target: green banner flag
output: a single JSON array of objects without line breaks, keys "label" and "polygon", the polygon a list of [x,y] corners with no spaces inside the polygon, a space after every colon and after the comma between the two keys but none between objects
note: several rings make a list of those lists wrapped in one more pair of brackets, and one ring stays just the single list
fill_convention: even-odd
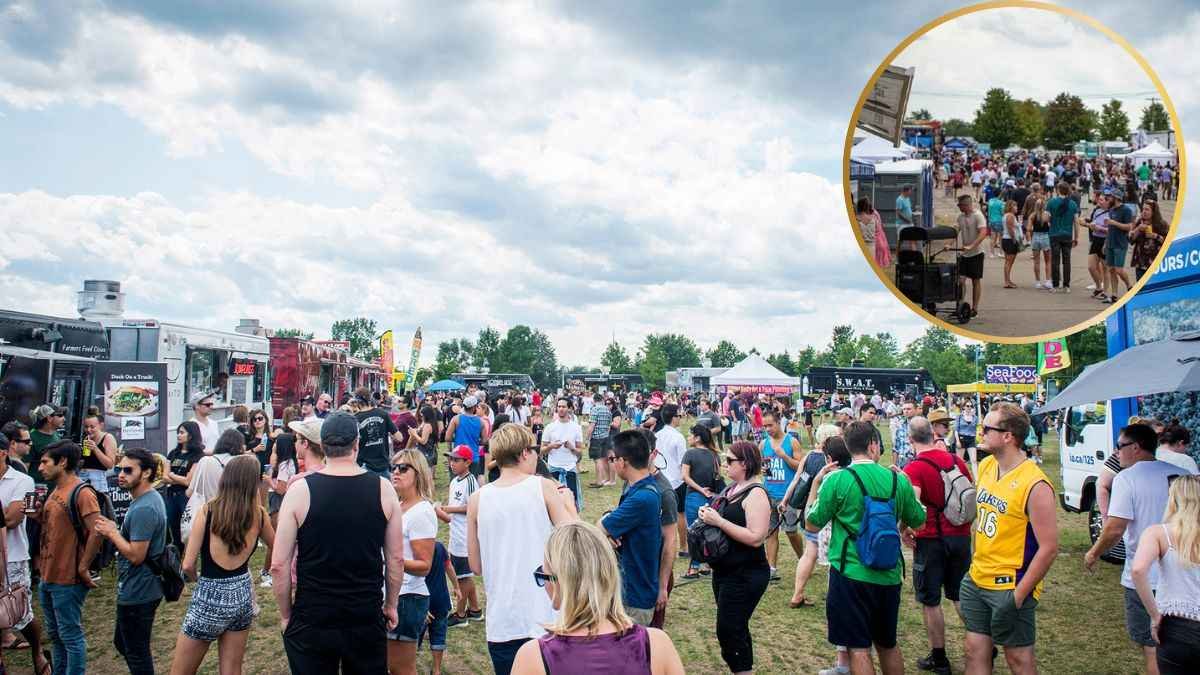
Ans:
[{"label": "green banner flag", "polygon": [[414,382],[422,344],[421,328],[418,326],[413,339],[409,365],[404,377],[402,394],[404,391],[415,390]]},{"label": "green banner flag", "polygon": [[1038,343],[1037,353],[1038,359],[1038,374],[1042,376],[1067,368],[1071,365],[1070,355],[1068,350],[1066,337]]}]

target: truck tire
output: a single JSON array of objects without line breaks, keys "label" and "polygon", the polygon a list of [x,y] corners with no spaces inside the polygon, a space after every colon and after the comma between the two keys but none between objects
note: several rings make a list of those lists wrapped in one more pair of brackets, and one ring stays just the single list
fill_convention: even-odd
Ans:
[{"label": "truck tire", "polygon": [[[1126,554],[1123,539],[1117,542],[1114,546],[1100,556],[1100,559],[1113,564],[1120,565],[1124,564]],[[1089,512],[1089,527],[1090,539],[1094,544],[1099,537],[1102,528],[1102,522],[1101,515],[1098,510],[1094,506]]]}]

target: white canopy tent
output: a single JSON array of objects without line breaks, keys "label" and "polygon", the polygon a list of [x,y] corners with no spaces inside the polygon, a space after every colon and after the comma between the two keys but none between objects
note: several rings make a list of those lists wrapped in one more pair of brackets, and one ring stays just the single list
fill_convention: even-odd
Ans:
[{"label": "white canopy tent", "polygon": [[875,171],[876,175],[920,175],[927,167],[932,165],[932,160],[914,159],[904,159],[900,160],[875,164]]},{"label": "white canopy tent", "polygon": [[909,156],[902,150],[892,146],[888,141],[873,135],[869,135],[851,148],[851,158],[857,160],[874,164],[901,159],[905,159]]},{"label": "white canopy tent", "polygon": [[1174,151],[1165,148],[1156,141],[1144,147],[1127,154],[1126,158],[1131,159],[1138,165],[1148,162],[1172,162],[1176,159]]},{"label": "white canopy tent", "polygon": [[759,355],[751,354],[733,367],[721,374],[710,379],[710,386],[714,387],[720,392],[735,390],[742,392],[781,394],[787,394],[800,390],[800,378],[789,376],[773,366]]}]

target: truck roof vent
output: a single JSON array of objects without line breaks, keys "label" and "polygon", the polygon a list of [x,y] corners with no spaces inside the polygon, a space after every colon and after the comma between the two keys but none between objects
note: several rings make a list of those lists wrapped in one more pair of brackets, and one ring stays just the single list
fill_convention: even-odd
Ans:
[{"label": "truck roof vent", "polygon": [[85,280],[83,290],[77,293],[77,309],[82,318],[119,317],[123,316],[125,295],[121,290],[121,282],[108,280]]},{"label": "truck roof vent", "polygon": [[235,330],[236,332],[251,335],[265,335],[265,331],[261,326],[260,321],[257,319],[242,318]]}]

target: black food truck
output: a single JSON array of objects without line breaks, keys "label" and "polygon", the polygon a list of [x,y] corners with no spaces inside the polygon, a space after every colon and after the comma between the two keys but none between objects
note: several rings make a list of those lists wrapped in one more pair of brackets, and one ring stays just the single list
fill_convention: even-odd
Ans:
[{"label": "black food truck", "polygon": [[805,395],[831,394],[835,392],[842,394],[861,392],[868,394],[876,391],[887,398],[896,394],[922,395],[935,392],[933,380],[927,369],[901,369],[854,367],[811,367],[802,378],[803,391]]},{"label": "black food truck", "polygon": [[14,418],[31,426],[30,412],[36,406],[45,403],[65,407],[67,416],[64,435],[77,440],[81,435],[82,417],[94,400],[94,367],[97,361],[107,359],[109,354],[107,334],[100,324],[88,321],[0,310],[0,426]]},{"label": "black food truck", "polygon": [[473,384],[486,391],[490,398],[503,392],[507,392],[515,389],[525,392],[531,391],[534,387],[533,381],[528,374],[514,373],[500,373],[496,374],[482,373],[455,373],[449,378],[462,383],[465,388]]}]

